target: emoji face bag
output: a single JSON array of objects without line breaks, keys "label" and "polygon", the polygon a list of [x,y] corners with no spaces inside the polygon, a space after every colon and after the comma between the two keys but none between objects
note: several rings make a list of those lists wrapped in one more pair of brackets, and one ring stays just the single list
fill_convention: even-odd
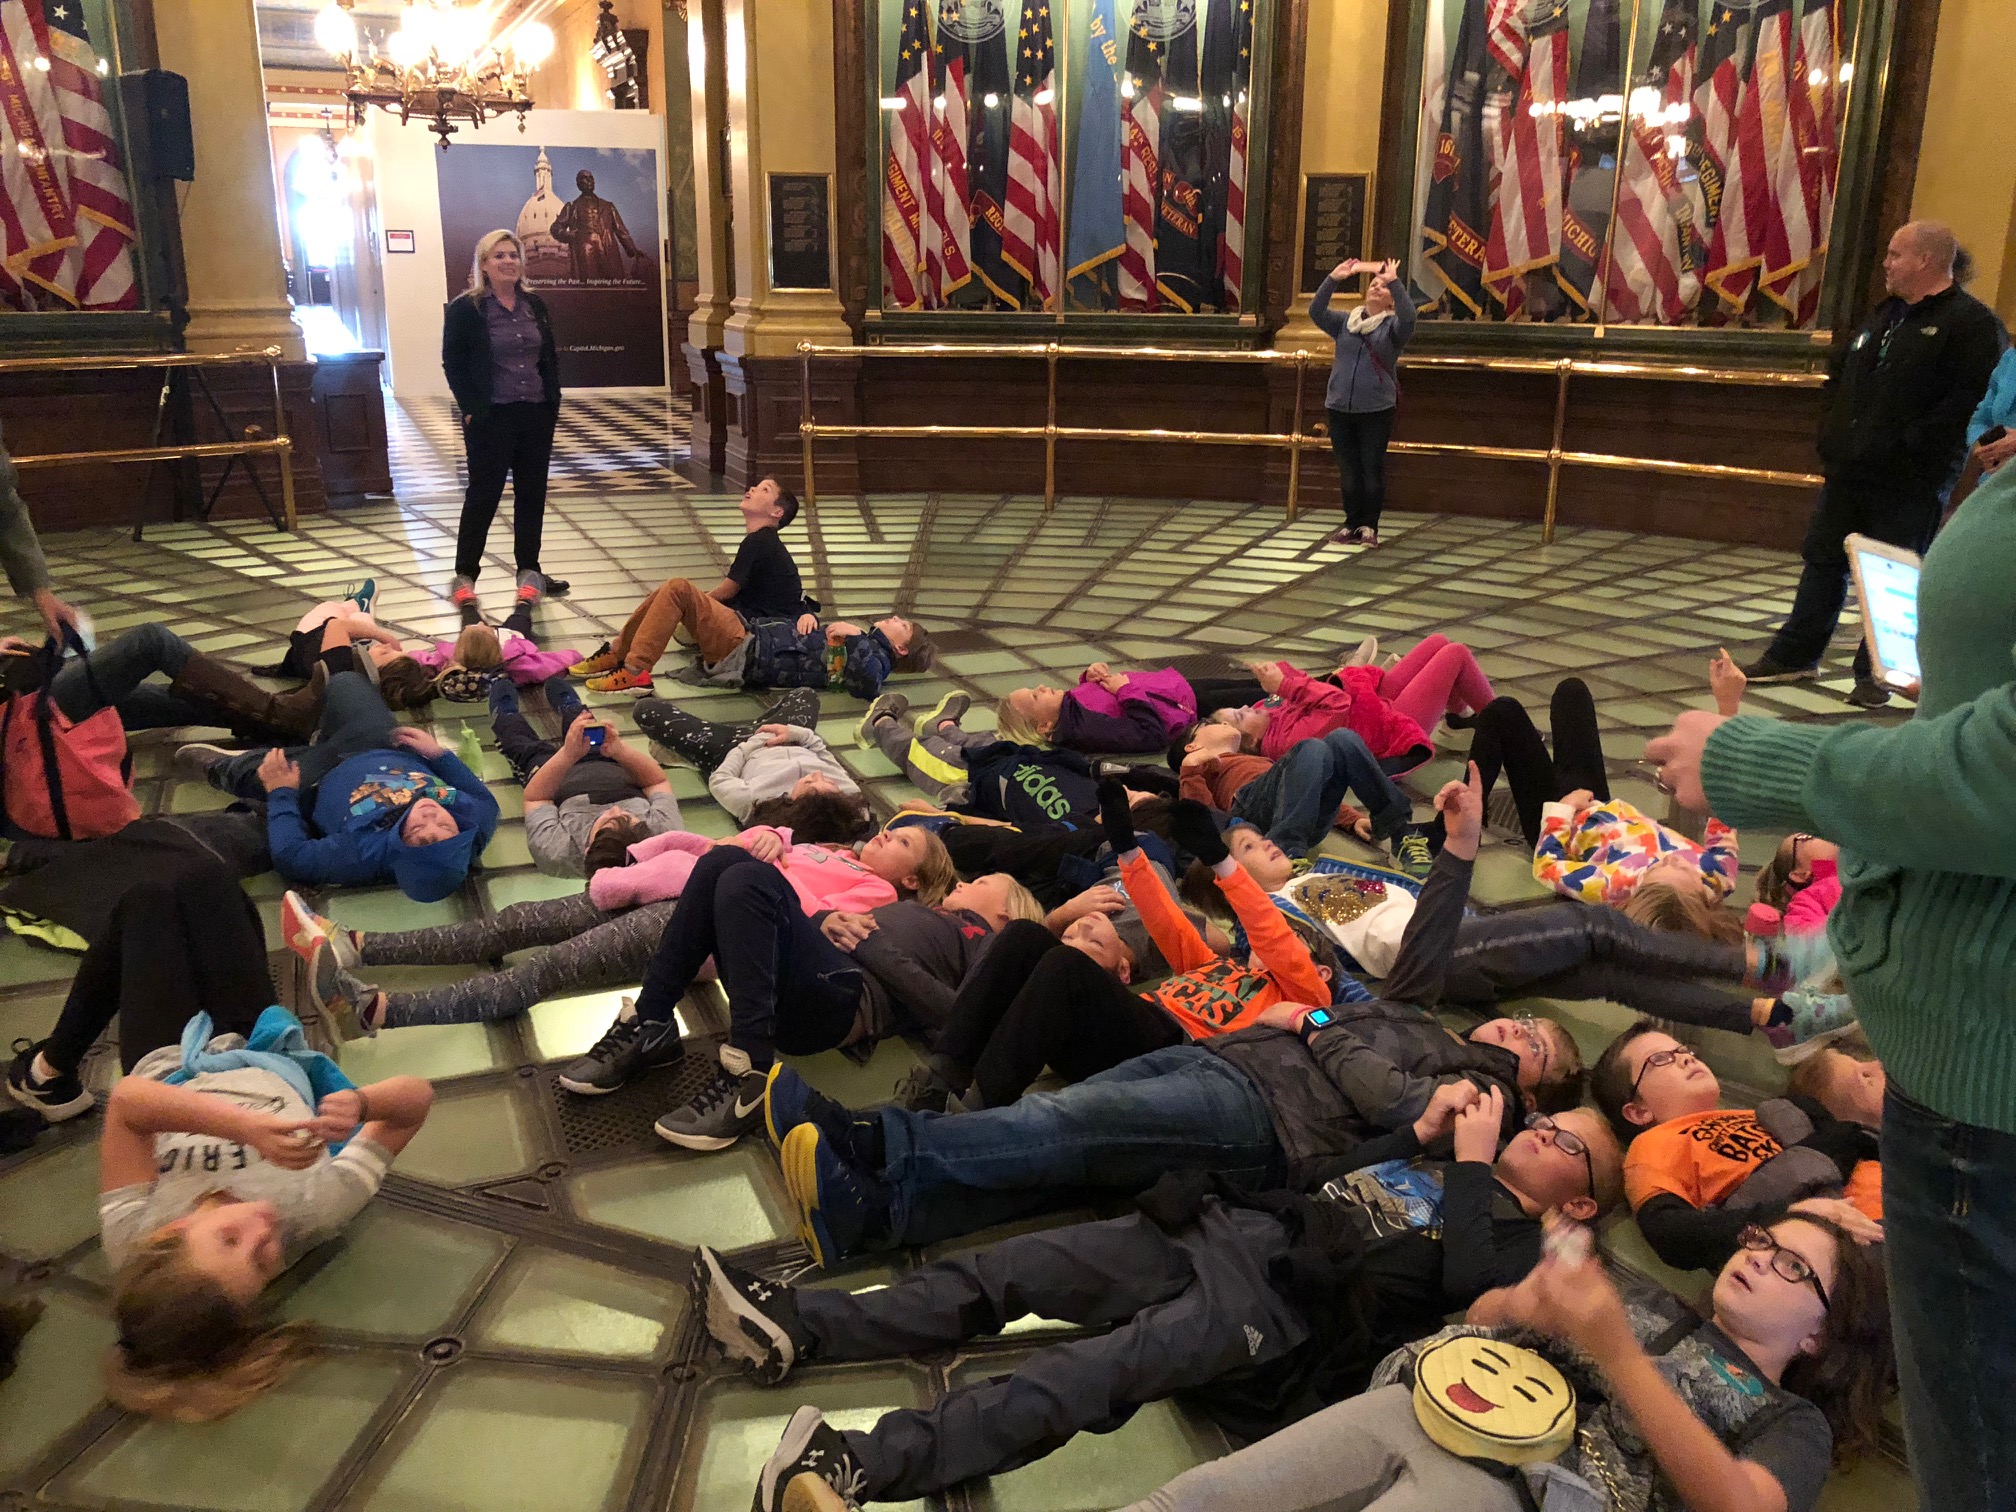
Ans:
[{"label": "emoji face bag", "polygon": [[1414,1406],[1423,1429],[1437,1445],[1460,1457],[1520,1465],[1555,1459],[1572,1444],[1576,1429],[1576,1398],[1572,1387],[1551,1363],[1531,1349],[1486,1337],[1460,1335],[1431,1346],[1415,1360]]}]

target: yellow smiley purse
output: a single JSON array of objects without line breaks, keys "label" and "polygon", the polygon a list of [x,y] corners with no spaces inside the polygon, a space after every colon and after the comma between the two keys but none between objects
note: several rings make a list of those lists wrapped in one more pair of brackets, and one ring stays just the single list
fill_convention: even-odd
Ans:
[{"label": "yellow smiley purse", "polygon": [[1413,1402],[1421,1427],[1435,1444],[1460,1457],[1517,1466],[1557,1459],[1573,1442],[1577,1425],[1575,1391],[1558,1369],[1535,1350],[1485,1336],[1463,1335],[1441,1341],[1424,1350],[1415,1360]]}]

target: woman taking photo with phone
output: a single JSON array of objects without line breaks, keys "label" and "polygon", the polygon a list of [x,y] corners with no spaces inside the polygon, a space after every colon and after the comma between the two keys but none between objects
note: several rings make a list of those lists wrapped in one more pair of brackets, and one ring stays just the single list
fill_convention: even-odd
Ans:
[{"label": "woman taking photo with phone", "polygon": [[[1397,411],[1399,358],[1415,327],[1416,313],[1393,260],[1380,264],[1353,259],[1338,264],[1319,286],[1308,309],[1311,321],[1335,340],[1335,354],[1325,397],[1331,443],[1340,473],[1345,525],[1329,539],[1340,544],[1376,547],[1385,491],[1385,459]],[[1372,277],[1361,307],[1344,314],[1329,307],[1339,282],[1360,272]]]},{"label": "woman taking photo with phone", "polygon": [[551,451],[561,394],[555,342],[546,304],[524,284],[522,248],[511,231],[487,232],[476,245],[469,289],[448,305],[444,321],[442,364],[460,416],[466,448],[468,482],[458,531],[455,573],[449,597],[468,618],[477,608],[476,584],[489,531],[508,475],[513,485],[517,602],[531,606],[546,594],[565,594],[568,584],[544,577],[539,562]]}]

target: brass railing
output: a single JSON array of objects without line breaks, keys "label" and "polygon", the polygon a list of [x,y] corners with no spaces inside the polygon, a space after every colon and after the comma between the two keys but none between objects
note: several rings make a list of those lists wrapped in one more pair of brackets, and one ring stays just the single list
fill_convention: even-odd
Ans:
[{"label": "brass railing", "polygon": [[[1291,521],[1298,513],[1302,452],[1309,448],[1327,449],[1328,437],[1303,432],[1306,378],[1311,367],[1327,373],[1329,355],[1302,350],[1230,351],[1150,347],[1122,348],[1055,343],[840,346],[802,342],[800,437],[807,503],[817,504],[814,443],[823,438],[1027,439],[1044,441],[1044,509],[1054,509],[1057,441],[1156,441],[1206,445],[1287,447],[1290,451],[1286,514]],[[1057,424],[1057,371],[1064,359],[1291,364],[1295,373],[1291,427],[1287,432],[1230,432],[1061,425]],[[822,424],[814,420],[811,373],[813,358],[1042,358],[1046,364],[1046,419],[1043,425],[918,425]],[[1818,474],[1565,449],[1570,380],[1574,375],[1786,389],[1819,387],[1825,380],[1820,374],[1563,358],[1555,359],[1421,355],[1402,358],[1404,368],[1552,375],[1556,378],[1551,442],[1543,449],[1465,443],[1393,441],[1388,449],[1399,454],[1472,457],[1545,466],[1549,472],[1542,540],[1555,537],[1561,470],[1573,466],[1802,488],[1818,487]]]},{"label": "brass railing", "polygon": [[[0,359],[0,375],[68,372],[162,370],[162,382],[157,400],[153,434],[158,439],[167,410],[175,371],[216,367],[262,363],[270,369],[274,414],[272,435],[263,434],[261,426],[247,426],[238,441],[83,450],[11,456],[17,469],[96,464],[152,463],[190,459],[237,458],[271,453],[278,461],[282,500],[282,518],[274,523],[291,532],[298,527],[292,449],[280,379],[282,348],[271,346],[262,349],[219,354],[164,353],[154,354],[120,354]],[[246,470],[264,500],[265,494],[248,461]],[[222,410],[211,395],[212,407],[223,424]]]}]

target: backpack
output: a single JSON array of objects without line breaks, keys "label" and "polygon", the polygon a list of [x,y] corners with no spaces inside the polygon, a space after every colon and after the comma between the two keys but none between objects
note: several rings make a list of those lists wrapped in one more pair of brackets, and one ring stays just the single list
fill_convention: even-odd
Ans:
[{"label": "backpack", "polygon": [[[0,717],[0,756],[4,756],[4,773],[0,773],[0,795],[7,823],[22,833],[66,841],[97,838],[115,833],[140,816],[139,806],[130,792],[131,760],[121,717],[109,704],[75,724],[57,706],[49,690],[62,664],[62,648],[53,636],[37,654],[40,686],[9,698]],[[86,656],[82,664],[95,701],[101,699]],[[66,634],[82,657],[85,650],[73,631]]]}]

